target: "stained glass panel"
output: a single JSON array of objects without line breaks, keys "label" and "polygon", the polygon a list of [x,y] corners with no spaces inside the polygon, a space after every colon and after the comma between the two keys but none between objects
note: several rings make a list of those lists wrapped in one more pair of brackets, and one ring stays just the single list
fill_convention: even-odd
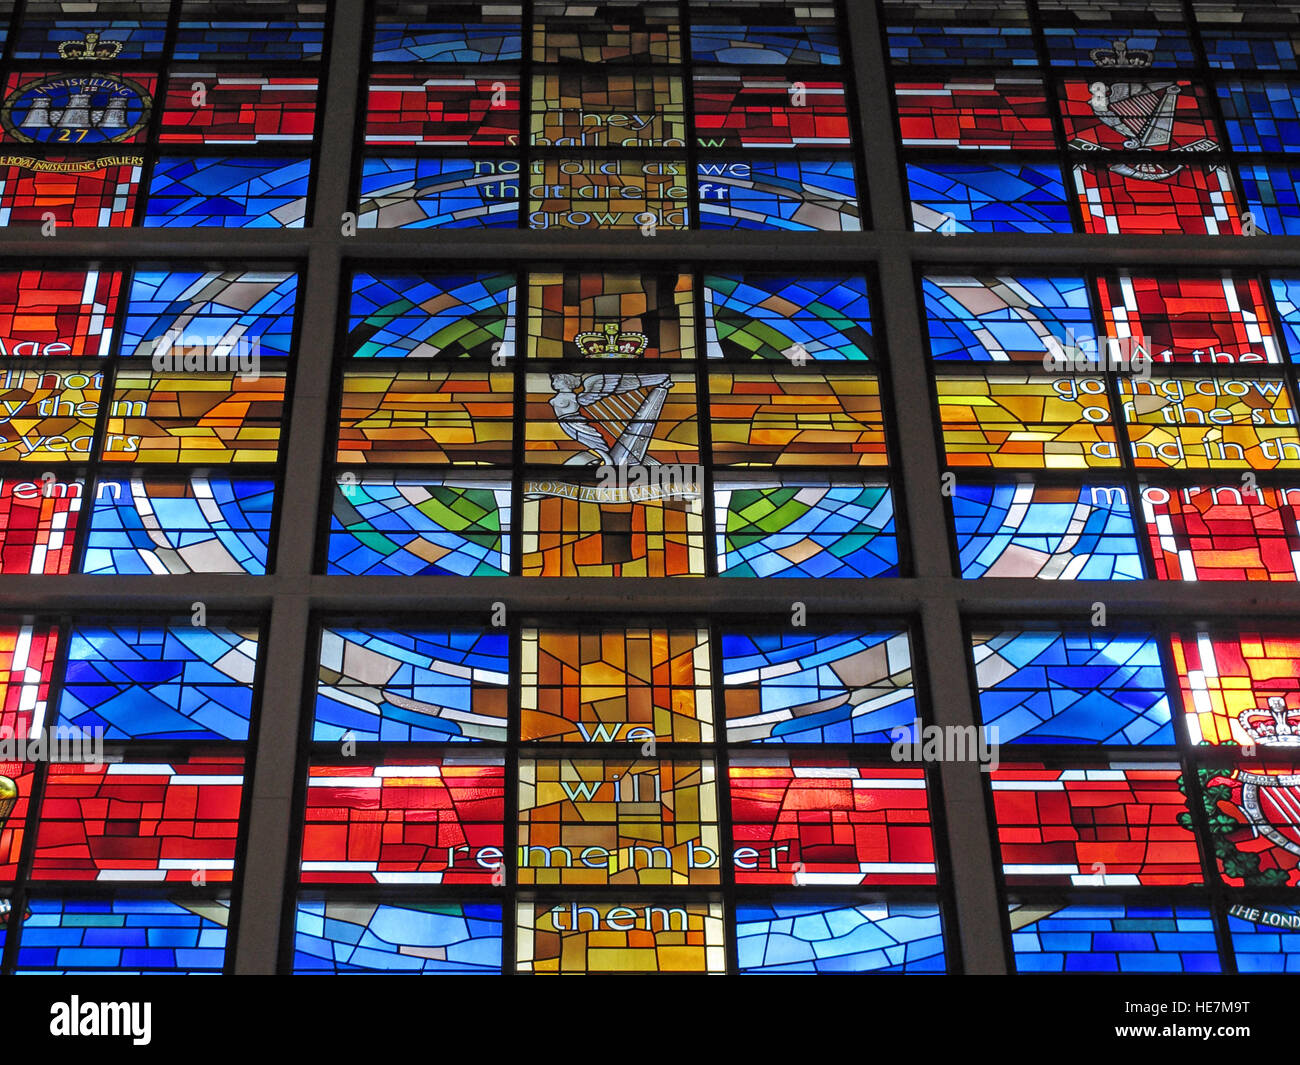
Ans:
[{"label": "stained glass panel", "polygon": [[778,902],[770,904],[746,903],[736,906],[736,932],[741,972],[782,974],[803,973],[941,973],[946,970],[941,916],[937,905],[882,902],[855,904],[836,903]]},{"label": "stained glass panel", "polygon": [[337,461],[355,463],[419,463],[446,465],[509,465],[512,458],[513,379],[509,373],[465,373],[436,370],[357,371],[344,374]]},{"label": "stained glass panel", "polygon": [[906,632],[835,633],[815,632],[748,633],[724,632],[721,643],[724,700],[728,742],[799,743],[891,742],[893,729],[911,726],[917,715],[910,643]]},{"label": "stained glass panel", "polygon": [[327,547],[329,573],[392,575],[506,576],[510,571],[511,489],[507,481],[459,478],[400,478],[344,473],[334,488]]},{"label": "stained glass panel", "polygon": [[763,482],[718,480],[713,488],[717,530],[717,556],[719,575],[730,577],[787,577],[854,578],[898,576],[899,558],[892,489],[886,484],[831,483],[784,477],[779,481]]},{"label": "stained glass panel", "polygon": [[502,970],[502,908],[500,903],[419,902],[381,903],[357,900],[299,898],[296,908],[293,973],[298,974],[392,973],[421,974],[496,974]]},{"label": "stained glass panel", "polygon": [[1059,744],[1173,745],[1174,734],[1157,639],[1136,633],[1016,629],[973,632],[971,639],[981,718],[988,729],[996,729],[996,742]]},{"label": "stained glass panel", "polygon": [[185,759],[156,763],[128,754],[127,760],[100,764],[51,763],[40,808],[32,876],[36,880],[177,881],[188,883],[201,871],[208,882],[227,882],[233,877],[244,773],[243,759],[237,756],[195,753]]},{"label": "stained glass panel", "polygon": [[347,739],[357,741],[504,741],[506,737],[508,642],[506,634],[471,631],[404,631],[389,629],[359,629],[332,625],[322,629],[312,739],[319,742]]},{"label": "stained glass panel", "polygon": [[525,628],[521,645],[521,739],[563,742],[710,742],[714,739],[708,630],[674,629],[565,630]]},{"label": "stained glass panel", "polygon": [[981,484],[959,482],[954,486],[952,501],[959,566],[963,579],[1000,576],[1074,580],[1142,580],[1143,565],[1125,488],[1116,485],[1058,486],[1028,482]]},{"label": "stained glass panel", "polygon": [[847,885],[852,884],[934,884],[935,878],[934,852],[924,770],[898,766],[858,766],[823,755],[821,759],[789,756],[732,755],[729,770],[737,884]]},{"label": "stained glass panel", "polygon": [[1005,762],[990,774],[1004,876],[1008,885],[1087,885],[1136,886],[1198,884],[1203,880],[1197,846],[1190,825],[1179,767],[1113,763],[1067,768]]},{"label": "stained glass panel", "polygon": [[404,884],[490,883],[503,858],[504,766],[501,758],[489,756],[416,759],[389,757],[381,763],[334,765],[313,764],[309,769],[302,849],[302,881],[309,882]]}]

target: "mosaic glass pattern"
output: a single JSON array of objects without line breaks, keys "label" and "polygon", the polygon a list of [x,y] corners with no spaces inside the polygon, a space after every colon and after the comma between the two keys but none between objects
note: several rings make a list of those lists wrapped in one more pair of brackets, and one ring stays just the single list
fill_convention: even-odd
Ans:
[{"label": "mosaic glass pattern", "polygon": [[107,461],[134,463],[219,463],[274,462],[277,456],[284,412],[285,374],[264,371],[254,378],[235,373],[193,373],[120,368],[115,379],[115,389],[101,456]]},{"label": "mosaic glass pattern", "polygon": [[1065,768],[1029,763],[1004,763],[989,774],[1004,874],[1008,886],[1055,886],[1084,885],[1129,886],[1200,884],[1202,877],[1197,845],[1186,819],[1187,807],[1178,766],[1106,764]]},{"label": "mosaic glass pattern", "polygon": [[778,902],[770,904],[746,903],[736,906],[736,932],[741,973],[871,973],[890,974],[941,973],[946,970],[941,915],[936,905],[881,902],[857,904],[831,903]]},{"label": "mosaic glass pattern", "polygon": [[50,71],[26,71],[9,74],[4,91],[4,103],[0,110],[0,141],[70,145],[139,142],[145,140],[158,77],[147,73],[57,73]]},{"label": "mosaic glass pattern", "polygon": [[698,400],[694,375],[658,373],[608,373],[577,371],[526,375],[525,461],[538,465],[603,466],[699,463]]},{"label": "mosaic glass pattern", "polygon": [[291,355],[298,280],[296,272],[254,270],[245,271],[137,269],[132,277],[122,330],[121,355],[151,357],[162,347],[184,357],[191,354],[282,356]]},{"label": "mosaic glass pattern", "polygon": [[684,91],[680,76],[648,71],[609,72],[585,69],[537,74],[532,81],[533,106],[530,129],[530,144],[537,146],[576,147],[683,147],[686,139]]},{"label": "mosaic glass pattern", "polygon": [[894,64],[998,66],[1037,66],[1038,58],[1031,29],[1025,27],[992,25],[980,26],[964,25],[891,25],[886,26],[888,56]]},{"label": "mosaic glass pattern", "polygon": [[1146,150],[1153,151],[1203,151],[1218,148],[1218,141],[1203,87],[1185,80],[1140,82],[1090,79],[1066,79],[1062,84],[1061,105],[1065,138],[1069,148],[1090,151]]},{"label": "mosaic glass pattern", "polygon": [[1237,904],[1228,907],[1227,922],[1238,973],[1294,973],[1300,970],[1300,941],[1294,931],[1300,926],[1300,910],[1293,906],[1274,904],[1264,906]]},{"label": "mosaic glass pattern", "polygon": [[1085,233],[1099,234],[1152,235],[1185,233],[1196,235],[1240,234],[1242,210],[1227,167],[1184,164],[1143,163],[1102,166],[1075,164],[1074,177]]},{"label": "mosaic glass pattern", "polygon": [[1257,486],[1252,493],[1240,483],[1169,488],[1147,484],[1141,491],[1142,515],[1154,558],[1155,576],[1160,579],[1195,581],[1245,580],[1264,581],[1298,581],[1300,572],[1300,489]]},{"label": "mosaic glass pattern", "polygon": [[[0,695],[3,699],[0,711],[0,737],[29,736],[41,730],[47,723],[48,698],[58,640],[58,629],[46,624],[23,623],[0,625]],[[0,815],[0,826],[5,818]]]},{"label": "mosaic glass pattern", "polygon": [[226,897],[211,900],[116,897],[111,899],[33,899],[29,901],[30,916],[23,922],[17,964],[19,973],[98,974],[181,973],[222,973],[227,949],[230,906]]},{"label": "mosaic glass pattern", "polygon": [[1220,878],[1230,887],[1254,887],[1293,888],[1300,883],[1300,812],[1295,789],[1300,785],[1300,766],[1288,752],[1270,744],[1261,752],[1265,757],[1198,767],[1203,806],[1209,825],[1210,842]]},{"label": "mosaic glass pattern", "polygon": [[0,156],[0,226],[43,226],[52,221],[56,228],[65,226],[102,228],[130,226],[134,222],[144,160],[141,156],[122,155],[88,159],[39,159],[21,156]]},{"label": "mosaic glass pattern", "polygon": [[358,371],[344,373],[337,460],[346,463],[420,463],[446,465],[509,465],[512,458],[513,379],[509,373],[467,373],[436,370]]},{"label": "mosaic glass pattern", "polygon": [[601,159],[589,157],[578,159],[543,158],[532,161],[527,224],[532,230],[563,229],[659,229],[674,230],[688,228],[686,162],[667,159]]},{"label": "mosaic glass pattern", "polygon": [[1186,631],[1173,633],[1170,638],[1172,663],[1181,694],[1187,730],[1193,744],[1259,746],[1261,754],[1278,753],[1279,749],[1294,746],[1300,733],[1300,640],[1290,634],[1250,631],[1232,633]]},{"label": "mosaic glass pattern", "polygon": [[823,755],[819,758],[732,755],[729,766],[736,883],[745,884],[847,885],[852,884],[934,884],[935,878],[934,854],[924,770],[900,766],[858,766]]},{"label": "mosaic glass pattern", "polygon": [[1128,903],[1118,901],[1099,904],[1014,903],[1008,908],[1014,961],[1018,973],[1216,973],[1221,971],[1214,925],[1210,912],[1201,907]]},{"label": "mosaic glass pattern", "polygon": [[433,76],[379,74],[371,78],[368,90],[365,139],[366,144],[467,147],[515,145],[519,143],[519,87],[518,78]]},{"label": "mosaic glass pattern", "polygon": [[714,158],[697,163],[700,229],[854,232],[863,229],[852,162],[845,160],[767,160],[753,157],[743,160]]},{"label": "mosaic glass pattern", "polygon": [[1144,381],[1121,376],[1118,383],[1135,464],[1140,467],[1165,467],[1181,469],[1235,468],[1246,467],[1260,470],[1300,466],[1300,433],[1285,381],[1279,378],[1174,378]]},{"label": "mosaic glass pattern", "polygon": [[190,883],[198,871],[210,882],[228,882],[233,876],[244,768],[243,759],[233,755],[192,753],[187,759],[154,763],[135,758],[101,765],[51,763],[40,808],[32,876],[36,880],[162,881]]},{"label": "mosaic glass pattern", "polygon": [[844,84],[823,80],[793,82],[764,74],[696,74],[693,83],[696,138],[701,148],[743,147],[748,148],[840,147],[852,144]]},{"label": "mosaic glass pattern", "polygon": [[1056,144],[1043,83],[1033,78],[1000,77],[989,79],[977,78],[946,82],[898,82],[895,87],[895,98],[903,145],[907,147],[943,147],[967,149],[1053,149]]},{"label": "mosaic glass pattern", "polygon": [[913,226],[916,231],[949,233],[982,232],[1065,233],[1073,232],[1061,170],[1056,164],[993,164],[955,163],[906,164]]},{"label": "mosaic glass pattern", "polygon": [[561,760],[520,758],[519,771],[518,881],[522,884],[698,885],[720,883],[720,844],[716,771],[713,761],[597,758],[585,757]]},{"label": "mosaic glass pattern", "polygon": [[955,467],[1056,469],[1103,468],[1119,466],[1119,450],[1104,379],[1097,377],[1046,375],[1015,377],[991,374],[986,376],[939,377],[935,383],[947,463]]},{"label": "mosaic glass pattern", "polygon": [[15,881],[24,844],[25,830],[36,767],[34,763],[4,760],[0,764],[0,881]]},{"label": "mosaic glass pattern", "polygon": [[21,478],[0,478],[0,573],[58,574],[70,572],[73,560],[76,534],[80,519],[85,482],[79,479],[61,480],[25,480]]},{"label": "mosaic glass pattern", "polygon": [[840,65],[841,58],[837,32],[833,23],[833,8],[825,7],[826,15],[810,16],[811,9],[805,9],[796,20],[784,11],[772,11],[765,19],[762,9],[751,9],[739,14],[735,23],[721,22],[730,13],[725,6],[711,6],[708,10],[695,16],[691,28],[691,51],[694,62],[728,64],[741,66],[816,65]]},{"label": "mosaic glass pattern", "polygon": [[885,466],[887,461],[878,379],[863,376],[843,377],[822,374],[768,373],[709,373],[710,407],[714,462],[723,467],[772,467],[798,465]]},{"label": "mosaic glass pattern", "polygon": [[981,719],[990,730],[996,729],[997,742],[1132,745],[1173,745],[1175,739],[1157,639],[1137,633],[1016,629],[1000,631],[976,631],[971,638]]},{"label": "mosaic glass pattern", "polygon": [[1087,285],[1081,277],[1036,278],[997,276],[932,275],[922,278],[922,292],[929,335],[931,357],[937,360],[1020,361],[1042,364],[1046,352],[1083,345],[1096,336],[1091,322],[1091,303]]},{"label": "mosaic glass pattern", "polygon": [[440,758],[386,758],[382,763],[334,765],[312,764],[308,774],[305,825],[303,832],[301,877],[304,882],[407,884],[491,883],[503,860],[504,768],[501,758],[451,756]]},{"label": "mosaic glass pattern", "polygon": [[580,62],[592,64],[626,62],[649,63],[678,62],[682,58],[677,4],[671,3],[627,4],[540,2],[533,6],[532,59],[540,63]]},{"label": "mosaic glass pattern", "polygon": [[506,737],[508,642],[505,632],[364,630],[331,625],[322,629],[312,735],[313,741],[504,741]]},{"label": "mosaic glass pattern", "polygon": [[335,485],[327,544],[327,573],[383,575],[502,576],[510,572],[511,488],[507,482],[454,478],[400,478],[343,474]]},{"label": "mosaic glass pattern", "polygon": [[[310,141],[314,130],[318,89],[317,79],[238,74],[223,75],[185,72],[179,82],[171,81],[164,103],[159,138],[162,144],[243,144]],[[196,107],[195,99],[200,99],[204,102]]]},{"label": "mosaic glass pattern", "polygon": [[256,156],[198,157],[162,156],[155,164],[149,189],[148,206],[142,224],[147,227],[213,227],[249,229],[301,228],[305,225],[310,160]]},{"label": "mosaic glass pattern", "polygon": [[0,357],[101,357],[107,355],[118,310],[122,278],[118,271],[95,268],[76,270],[49,269],[34,267],[0,271]]},{"label": "mosaic glass pattern", "polygon": [[649,628],[644,629],[568,630],[525,628],[521,639],[521,740],[594,743],[663,741],[688,743],[711,742],[714,738],[708,630]]},{"label": "mosaic glass pattern", "polygon": [[638,273],[626,272],[533,271],[529,277],[528,351],[531,358],[615,358],[678,359],[694,357],[696,329],[692,278],[691,274],[644,270]]},{"label": "mosaic glass pattern", "polygon": [[707,357],[748,360],[784,360],[796,365],[810,361],[856,361],[874,358],[870,301],[866,279],[859,276],[837,277],[794,277],[747,274],[705,274],[702,280],[705,310]]},{"label": "mosaic glass pattern", "polygon": [[772,483],[715,481],[714,499],[717,527],[717,555],[719,575],[731,577],[830,577],[857,578],[899,575],[899,550],[896,535],[893,492],[888,484],[844,484],[786,478]]},{"label": "mosaic glass pattern", "polygon": [[1279,362],[1278,345],[1263,286],[1252,277],[1190,277],[1162,278],[1125,274],[1098,278],[1100,305],[1107,338],[1132,343],[1134,355],[1143,349],[1157,362],[1189,363],[1252,362]]},{"label": "mosaic glass pattern", "polygon": [[497,272],[455,275],[401,275],[358,271],[353,275],[347,329],[347,352],[353,357],[457,358],[514,357],[516,283],[514,274]]},{"label": "mosaic glass pattern", "polygon": [[257,629],[212,624],[204,626],[120,622],[100,624],[74,623],[68,638],[66,668],[57,722],[87,731],[101,730],[106,740],[195,739],[248,740],[259,644]]},{"label": "mosaic glass pattern", "polygon": [[1300,83],[1245,81],[1221,83],[1217,89],[1229,143],[1235,150],[1253,152],[1300,152]]},{"label": "mosaic glass pattern", "polygon": [[1242,220],[1244,232],[1251,233],[1245,222],[1252,224],[1255,232],[1278,235],[1293,235],[1300,232],[1300,200],[1297,196],[1297,187],[1300,183],[1300,168],[1281,165],[1262,165],[1239,166],[1242,193],[1250,218]]},{"label": "mosaic glass pattern", "polygon": [[362,163],[357,224],[359,228],[424,228],[515,227],[518,220],[519,198],[519,163],[511,160],[474,160],[447,158],[367,156]]},{"label": "mosaic glass pattern", "polygon": [[502,969],[502,908],[500,903],[406,902],[389,904],[354,900],[301,898],[296,907],[293,965],[294,974],[404,973],[409,974],[498,974]]},{"label": "mosaic glass pattern", "polygon": [[102,574],[267,573],[275,488],[271,481],[194,476],[184,480],[153,477],[98,481],[81,572]]},{"label": "mosaic glass pattern", "polygon": [[0,423],[0,458],[8,461],[58,463],[72,461],[89,453],[99,411],[103,372],[24,370],[0,370],[0,401],[5,409],[5,418]]},{"label": "mosaic glass pattern", "polygon": [[911,648],[907,632],[809,632],[753,633],[724,631],[721,643],[724,702],[728,742],[801,743],[891,742],[894,728],[911,726],[917,714],[913,684]]},{"label": "mosaic glass pattern", "polygon": [[722,904],[687,902],[668,904],[629,901],[625,906],[616,902],[554,904],[522,902],[517,906],[516,965],[519,972],[555,974],[722,973],[726,970],[724,922]]},{"label": "mosaic glass pattern", "polygon": [[529,480],[523,485],[522,570],[523,576],[565,576],[642,577],[703,576],[705,571],[705,549],[702,511],[699,498],[608,499],[612,490],[566,480]]},{"label": "mosaic glass pattern", "polygon": [[1027,482],[980,484],[958,482],[953,488],[952,503],[959,567],[963,579],[1003,576],[1061,580],[1141,580],[1145,574],[1125,489],[1117,485],[1057,486]]}]

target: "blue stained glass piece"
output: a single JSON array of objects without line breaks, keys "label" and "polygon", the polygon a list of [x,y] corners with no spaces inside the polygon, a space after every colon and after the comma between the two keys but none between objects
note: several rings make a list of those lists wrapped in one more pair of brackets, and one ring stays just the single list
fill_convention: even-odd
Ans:
[{"label": "blue stained glass piece", "polygon": [[951,497],[960,571],[964,579],[1005,576],[1063,580],[1143,580],[1143,566],[1125,489],[1116,485],[1091,485],[1066,489],[1046,489],[1027,483],[1003,483],[988,485],[958,482]]},{"label": "blue stained glass piece", "polygon": [[504,710],[509,667],[507,634],[471,631],[411,632],[386,629],[362,630],[332,626],[323,629],[312,739],[326,743],[349,736],[359,741],[506,741]]},{"label": "blue stained glass piece", "polygon": [[1010,630],[974,634],[973,649],[982,720],[996,742],[1140,745],[1172,745],[1175,741],[1170,707],[1157,640],[1147,635],[1099,631]]},{"label": "blue stained glass piece", "polygon": [[104,625],[75,624],[70,631],[64,685],[58,711],[58,724],[87,730],[102,729],[105,740],[186,739],[248,740],[259,643],[258,631],[211,624],[206,627],[124,622]]},{"label": "blue stained glass piece", "polygon": [[954,233],[979,232],[1064,233],[1074,232],[1060,167],[1048,164],[977,164],[961,162],[950,164],[908,164],[906,168],[912,207],[913,227],[916,231]]},{"label": "blue stained glass piece", "polygon": [[502,906],[498,903],[403,903],[383,904],[361,901],[300,899],[297,904],[294,945],[294,972],[326,974],[365,973],[454,974],[496,974],[502,972]]},{"label": "blue stained glass piece", "polygon": [[305,225],[311,160],[307,159],[269,158],[259,156],[199,157],[163,156],[157,160],[150,184],[144,227],[301,228]]},{"label": "blue stained glass piece", "polygon": [[945,972],[943,926],[937,905],[885,902],[854,905],[780,902],[773,904],[740,903],[736,910],[736,931],[740,971],[747,974],[848,973],[916,974]]}]

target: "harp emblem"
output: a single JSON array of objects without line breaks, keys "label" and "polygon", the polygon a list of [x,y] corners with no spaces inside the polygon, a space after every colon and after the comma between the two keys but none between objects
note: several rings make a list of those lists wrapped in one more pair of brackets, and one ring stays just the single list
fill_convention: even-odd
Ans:
[{"label": "harp emblem", "polygon": [[671,386],[669,374],[553,373],[550,381],[556,393],[549,402],[563,431],[589,450],[569,459],[565,465],[642,465]]}]

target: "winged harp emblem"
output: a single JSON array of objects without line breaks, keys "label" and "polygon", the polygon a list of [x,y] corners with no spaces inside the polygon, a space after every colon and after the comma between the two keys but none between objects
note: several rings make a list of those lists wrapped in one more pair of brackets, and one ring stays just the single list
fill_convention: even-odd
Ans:
[{"label": "winged harp emblem", "polygon": [[[1197,150],[1215,147],[1213,141],[1205,138],[1189,144],[1175,144],[1173,138],[1180,86],[1175,82],[1120,82],[1108,84],[1099,82],[1092,85],[1091,107],[1098,119],[1123,137],[1123,148],[1127,150]],[[1153,181],[1167,180],[1183,168],[1180,163],[1145,162],[1110,165],[1111,170],[1127,177]],[[1098,145],[1076,140],[1075,146],[1095,150]]]},{"label": "winged harp emblem", "polygon": [[572,456],[565,465],[635,465],[644,463],[647,449],[671,387],[669,374],[605,374],[555,373],[550,376],[555,393],[550,402],[563,432],[588,449],[588,453]]}]

